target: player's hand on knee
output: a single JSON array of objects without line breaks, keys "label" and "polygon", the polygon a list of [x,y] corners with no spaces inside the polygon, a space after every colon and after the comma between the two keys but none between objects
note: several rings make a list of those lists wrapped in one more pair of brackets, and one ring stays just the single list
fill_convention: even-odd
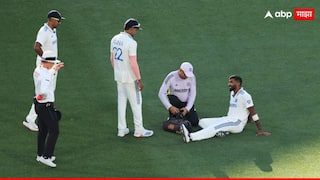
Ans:
[{"label": "player's hand on knee", "polygon": [[177,107],[173,106],[172,105],[169,109],[170,113],[174,115],[178,114],[179,113],[179,109]]}]

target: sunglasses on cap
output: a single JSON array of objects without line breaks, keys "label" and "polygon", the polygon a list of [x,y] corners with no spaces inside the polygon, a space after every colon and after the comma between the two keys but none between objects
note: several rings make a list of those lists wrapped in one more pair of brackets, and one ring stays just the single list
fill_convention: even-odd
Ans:
[{"label": "sunglasses on cap", "polygon": [[57,21],[60,23],[61,21],[61,19],[53,17],[50,18]]}]

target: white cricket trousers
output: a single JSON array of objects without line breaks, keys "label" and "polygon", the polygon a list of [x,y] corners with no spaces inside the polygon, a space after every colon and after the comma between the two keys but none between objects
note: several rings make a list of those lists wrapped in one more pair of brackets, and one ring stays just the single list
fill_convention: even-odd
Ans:
[{"label": "white cricket trousers", "polygon": [[190,137],[193,141],[197,141],[206,139],[211,138],[215,136],[217,132],[222,131],[227,131],[233,133],[238,133],[242,132],[244,127],[246,123],[237,118],[226,116],[222,117],[216,118],[204,118],[199,120],[199,126],[203,129],[193,133],[190,133]]},{"label": "white cricket trousers", "polygon": [[127,127],[126,116],[126,112],[127,100],[129,100],[133,116],[134,125],[135,131],[143,131],[144,129],[143,125],[142,110],[142,97],[141,92],[139,89],[137,82],[135,81],[136,82],[129,83],[125,83],[117,82],[118,100],[118,130],[125,130]]}]

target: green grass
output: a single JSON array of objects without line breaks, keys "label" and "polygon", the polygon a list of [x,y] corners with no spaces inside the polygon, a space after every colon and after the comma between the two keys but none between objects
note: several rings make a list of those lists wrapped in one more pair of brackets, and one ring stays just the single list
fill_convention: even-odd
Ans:
[{"label": "green grass", "polygon": [[[320,177],[318,160],[320,156],[319,115],[318,105],[320,101],[317,91],[320,87],[318,79],[320,54],[318,49],[319,37],[318,1],[286,0],[275,1],[251,0],[244,1],[202,0],[114,0],[74,1],[12,0],[1,2],[0,13],[3,18],[0,30],[1,106],[0,173],[0,177]],[[268,137],[256,137],[254,124],[248,124],[243,133],[231,135],[225,138],[215,138],[196,143],[184,144],[180,136],[162,131],[161,123],[168,115],[158,98],[157,92],[166,74],[178,68],[182,61],[189,61],[193,63],[197,80],[197,95],[196,106],[200,117],[212,117],[225,115],[228,107],[227,77],[232,74],[240,74],[244,80],[244,86],[252,95],[264,129],[273,133]],[[60,125],[61,131],[56,148],[57,168],[51,169],[39,164],[35,161],[36,149],[36,133],[30,132],[22,126],[22,121],[30,107],[34,90],[32,76],[35,63],[35,55],[33,45],[37,31],[46,20],[46,13],[51,9],[57,9],[67,18],[58,29],[59,45],[59,56],[65,63],[65,67],[59,74],[56,96],[56,105],[64,113]],[[116,85],[113,79],[113,71],[109,62],[109,42],[112,36],[122,31],[123,22],[130,17],[135,17],[140,21],[144,29],[135,36],[138,43],[138,59],[145,88],[143,92],[143,111],[145,127],[155,130],[153,138],[137,139],[130,135],[123,138],[117,138]],[[315,7],[316,20],[309,22],[280,19],[263,19],[267,10],[276,11],[282,10],[292,11],[294,7]],[[133,130],[131,111],[128,105],[128,126]]]}]

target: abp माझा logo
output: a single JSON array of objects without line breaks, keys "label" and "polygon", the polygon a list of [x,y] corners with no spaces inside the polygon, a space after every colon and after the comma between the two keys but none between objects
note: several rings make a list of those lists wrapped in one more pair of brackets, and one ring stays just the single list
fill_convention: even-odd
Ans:
[{"label": "abp \u092e\u093e\u091d\u093e logo", "polygon": [[293,13],[290,11],[283,11],[285,10],[275,11],[273,12],[269,10],[268,9],[264,17],[264,19],[271,18],[269,19],[280,18],[290,19],[293,17],[295,21],[302,20],[314,20],[315,17],[314,8],[294,8]]}]

